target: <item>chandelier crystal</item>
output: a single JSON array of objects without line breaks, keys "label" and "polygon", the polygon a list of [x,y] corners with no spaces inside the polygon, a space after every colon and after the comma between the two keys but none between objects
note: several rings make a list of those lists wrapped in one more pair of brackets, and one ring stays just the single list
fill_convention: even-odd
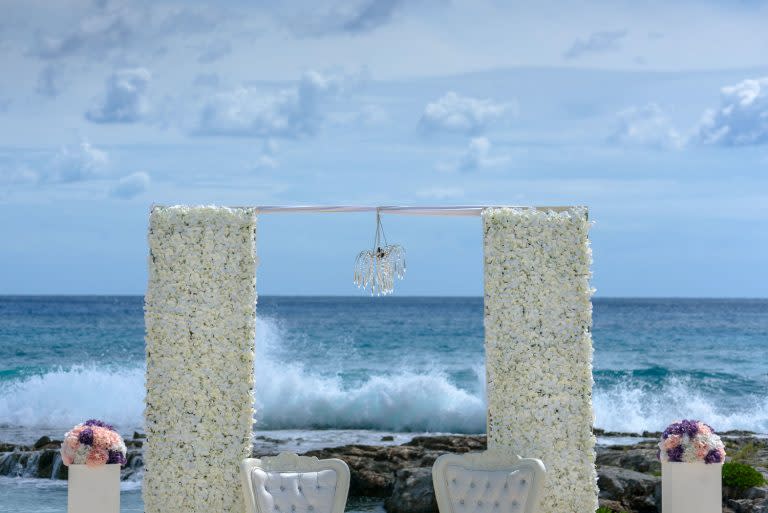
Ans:
[{"label": "chandelier crystal", "polygon": [[357,256],[355,263],[354,276],[354,284],[359,288],[366,289],[370,287],[371,295],[388,295],[394,291],[395,278],[403,279],[406,271],[405,250],[402,246],[396,244],[388,245],[381,222],[380,212],[377,208],[376,215],[376,231],[374,240],[373,249],[361,251]]}]

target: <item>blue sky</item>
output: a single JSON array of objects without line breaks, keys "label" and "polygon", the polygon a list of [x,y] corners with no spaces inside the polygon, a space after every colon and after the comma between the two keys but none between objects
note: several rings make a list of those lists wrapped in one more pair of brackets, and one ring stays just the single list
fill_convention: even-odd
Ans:
[{"label": "blue sky", "polygon": [[[0,31],[0,185],[0,293],[143,293],[146,283],[146,226],[150,204],[438,204],[589,205],[593,219],[594,285],[603,296],[768,296],[768,115],[768,4],[757,2],[542,2],[359,0],[262,2],[176,2],[44,1],[4,2]],[[357,294],[350,280],[355,254],[369,245],[374,229],[373,215],[266,215],[259,219],[260,294]],[[482,286],[480,220],[384,217],[387,236],[408,250],[409,274],[397,288],[399,294],[481,294]]]}]

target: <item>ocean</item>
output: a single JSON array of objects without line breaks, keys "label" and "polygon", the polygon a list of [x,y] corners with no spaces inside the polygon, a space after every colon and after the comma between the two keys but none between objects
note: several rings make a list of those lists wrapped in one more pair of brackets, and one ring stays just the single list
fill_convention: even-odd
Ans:
[{"label": "ocean", "polygon": [[[259,298],[256,349],[256,436],[286,440],[285,448],[299,450],[350,443],[378,443],[384,434],[392,434],[396,444],[418,433],[483,433],[485,429],[483,331],[483,298],[264,297]],[[703,419],[719,430],[741,429],[768,434],[768,299],[642,299],[594,298],[594,403],[597,428],[634,433],[659,430],[678,417]],[[87,418],[98,417],[114,423],[125,433],[142,430],[144,364],[142,297],[136,296],[0,297],[0,442],[29,443],[44,435],[60,437],[69,427]],[[0,512],[13,511],[64,511],[66,502],[64,485],[46,480],[0,477]],[[124,483],[123,511],[141,511],[139,483]]]}]

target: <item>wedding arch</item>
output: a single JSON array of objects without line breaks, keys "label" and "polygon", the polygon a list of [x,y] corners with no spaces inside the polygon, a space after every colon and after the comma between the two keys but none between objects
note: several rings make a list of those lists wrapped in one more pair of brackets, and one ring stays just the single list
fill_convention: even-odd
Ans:
[{"label": "wedding arch", "polygon": [[544,461],[549,473],[540,509],[544,513],[586,513],[597,509],[597,499],[592,402],[592,364],[589,224],[586,207],[270,207],[156,206],[151,209],[149,224],[149,281],[145,301],[146,347],[145,472],[143,494],[146,513],[194,512],[241,513],[243,509],[238,473],[239,462],[250,455],[253,420],[257,252],[256,226],[259,216],[280,212],[347,212],[378,211],[385,214],[479,216],[482,220],[484,257],[484,315],[487,394],[487,428],[489,449],[508,450]]}]

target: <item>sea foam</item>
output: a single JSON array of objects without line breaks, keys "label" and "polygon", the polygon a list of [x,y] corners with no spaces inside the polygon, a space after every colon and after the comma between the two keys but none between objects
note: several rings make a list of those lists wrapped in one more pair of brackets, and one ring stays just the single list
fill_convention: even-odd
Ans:
[{"label": "sea foam", "polygon": [[[348,384],[331,369],[314,369],[301,362],[283,360],[280,356],[283,336],[276,321],[259,318],[257,327],[255,375],[256,381],[256,429],[370,429],[391,431],[479,433],[485,431],[485,374],[481,360],[474,365],[475,382],[469,387],[461,387],[452,381],[447,371],[440,368],[437,354],[435,366],[428,370],[399,368],[383,371],[372,362],[373,371],[360,383]],[[36,375],[0,382],[0,424],[5,432],[26,428],[51,434],[91,417],[105,418],[125,430],[142,429],[145,368],[137,364],[133,367],[114,369],[93,365],[84,365],[55,369]],[[726,411],[713,396],[697,392],[695,383],[667,377],[655,386],[630,378],[618,385],[595,388],[593,396],[597,427],[613,431],[635,432],[659,430],[677,418],[685,417],[705,420],[718,430],[739,429],[768,433],[768,399],[759,395],[742,401],[743,407]]]}]

